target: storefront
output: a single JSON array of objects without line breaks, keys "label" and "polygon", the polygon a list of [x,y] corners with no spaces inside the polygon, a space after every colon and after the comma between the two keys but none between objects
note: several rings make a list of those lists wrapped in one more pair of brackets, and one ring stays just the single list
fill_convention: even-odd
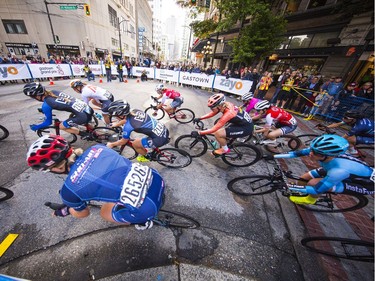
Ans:
[{"label": "storefront", "polygon": [[46,45],[47,49],[47,52],[51,55],[68,56],[72,57],[74,56],[76,57],[81,55],[80,52],[79,46],[67,45],[62,45],[48,44]]},{"label": "storefront", "polygon": [[104,60],[104,58],[108,55],[108,51],[107,49],[95,48],[95,54],[98,60]]},{"label": "storefront", "polygon": [[290,68],[294,70],[300,70],[303,74],[308,76],[317,73],[321,72],[321,70],[327,58],[325,57],[318,57],[314,58],[304,57],[297,57],[293,58],[282,58],[275,60],[269,60],[267,71],[272,71],[276,75],[281,74],[285,69]]},{"label": "storefront", "polygon": [[28,44],[22,43],[6,43],[5,41],[5,46],[7,47],[8,51],[12,56],[15,55],[20,58],[21,56],[26,55],[28,59],[31,59],[34,55],[38,55],[39,53],[39,48],[37,44],[35,43]]}]

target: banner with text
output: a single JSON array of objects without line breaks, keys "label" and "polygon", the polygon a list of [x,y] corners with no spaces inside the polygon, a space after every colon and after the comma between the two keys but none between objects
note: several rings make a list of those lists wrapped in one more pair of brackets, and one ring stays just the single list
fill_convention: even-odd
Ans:
[{"label": "banner with text", "polygon": [[23,79],[27,79],[31,78],[30,73],[28,69],[26,64],[1,64],[0,67],[0,81],[3,80],[12,80]]}]

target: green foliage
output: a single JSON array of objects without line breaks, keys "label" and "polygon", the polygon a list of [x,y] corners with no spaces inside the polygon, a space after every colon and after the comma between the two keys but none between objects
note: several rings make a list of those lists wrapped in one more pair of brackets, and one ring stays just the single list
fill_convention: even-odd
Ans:
[{"label": "green foliage", "polygon": [[198,21],[192,22],[190,25],[193,29],[195,36],[196,36],[202,39],[205,38],[209,38],[212,33],[214,32],[218,25],[219,24],[215,23],[212,19],[208,19],[200,22]]}]

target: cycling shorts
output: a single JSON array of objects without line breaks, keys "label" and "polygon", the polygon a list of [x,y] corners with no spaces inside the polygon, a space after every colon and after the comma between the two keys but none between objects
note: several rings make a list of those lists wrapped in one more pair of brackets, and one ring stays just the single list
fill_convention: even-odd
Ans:
[{"label": "cycling shorts", "polygon": [[165,187],[164,182],[160,175],[153,171],[153,179],[143,203],[138,209],[129,205],[117,204],[113,207],[112,212],[112,218],[116,221],[121,223],[125,222],[135,224],[140,223],[144,223],[149,220],[152,220],[158,213],[162,205],[163,201],[163,195]]},{"label": "cycling shorts", "polygon": [[374,184],[371,180],[358,182],[343,180],[344,189],[343,193],[349,194],[356,193],[362,194],[365,195],[370,195],[374,194]]},{"label": "cycling shorts", "polygon": [[104,100],[106,101],[102,101],[102,106],[101,110],[103,114],[109,114],[108,110],[110,105],[112,101],[110,100]]},{"label": "cycling shorts", "polygon": [[152,137],[147,136],[143,138],[142,138],[141,142],[143,147],[153,149],[157,147],[160,147],[168,143],[169,141],[169,131],[165,129],[165,133],[161,136],[160,137],[158,136],[152,138]]},{"label": "cycling shorts", "polygon": [[279,124],[278,123],[275,127],[281,130],[282,131],[282,135],[284,135],[288,134],[292,132],[297,128],[297,124],[295,125],[288,125],[284,126]]},{"label": "cycling shorts", "polygon": [[244,126],[240,126],[232,124],[226,128],[225,127],[226,137],[234,138],[241,137],[245,137],[251,135],[253,131],[254,126],[253,123],[249,123],[248,125]]},{"label": "cycling shorts", "polygon": [[69,128],[73,127],[77,127],[77,125],[83,125],[87,124],[91,121],[92,115],[84,112],[81,112],[81,113],[74,115],[63,122],[64,127]]},{"label": "cycling shorts", "polygon": [[176,108],[180,106],[181,106],[182,102],[183,104],[183,99],[180,97],[176,97],[172,102],[170,105],[172,108]]},{"label": "cycling shorts", "polygon": [[356,136],[356,144],[374,144],[374,136]]}]

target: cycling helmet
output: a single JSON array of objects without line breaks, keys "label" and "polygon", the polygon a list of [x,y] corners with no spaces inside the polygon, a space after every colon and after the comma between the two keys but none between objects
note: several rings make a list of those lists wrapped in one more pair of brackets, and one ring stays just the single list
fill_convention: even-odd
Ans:
[{"label": "cycling helmet", "polygon": [[46,135],[41,137],[32,144],[29,149],[27,155],[27,161],[28,165],[34,169],[39,170],[44,170],[49,168],[67,158],[72,154],[72,149],[67,141],[63,137],[55,135]]},{"label": "cycling helmet", "polygon": [[84,85],[81,80],[77,79],[75,79],[70,82],[70,86],[71,88],[75,88],[79,86],[83,86]]},{"label": "cycling helmet", "polygon": [[24,94],[31,97],[42,96],[44,93],[45,89],[40,83],[36,82],[32,82],[25,85],[23,89]]},{"label": "cycling helmet", "polygon": [[158,84],[155,89],[156,92],[160,92],[164,90],[165,89],[166,89],[164,85],[165,84]]},{"label": "cycling helmet", "polygon": [[119,100],[112,102],[109,106],[108,111],[111,116],[124,116],[128,115],[130,111],[130,107],[129,103],[125,100]]},{"label": "cycling helmet", "polygon": [[262,110],[270,108],[271,105],[269,101],[265,100],[261,101],[260,101],[255,104],[254,109],[257,110]]},{"label": "cycling helmet", "polygon": [[247,101],[253,98],[254,96],[255,95],[251,92],[247,92],[249,93],[246,93],[241,97],[242,101]]},{"label": "cycling helmet", "polygon": [[207,102],[208,107],[212,108],[211,109],[216,107],[223,103],[224,101],[225,103],[225,98],[224,94],[216,94],[212,95],[208,100],[208,104]]},{"label": "cycling helmet", "polygon": [[355,111],[347,111],[346,113],[345,111],[344,117],[356,119],[360,119],[363,118],[363,114],[361,112]]},{"label": "cycling helmet", "polygon": [[349,144],[347,140],[337,135],[327,134],[323,135],[315,138],[311,143],[310,147],[312,151],[318,154],[324,155],[327,156],[337,156],[342,154],[345,153],[349,146]]}]

